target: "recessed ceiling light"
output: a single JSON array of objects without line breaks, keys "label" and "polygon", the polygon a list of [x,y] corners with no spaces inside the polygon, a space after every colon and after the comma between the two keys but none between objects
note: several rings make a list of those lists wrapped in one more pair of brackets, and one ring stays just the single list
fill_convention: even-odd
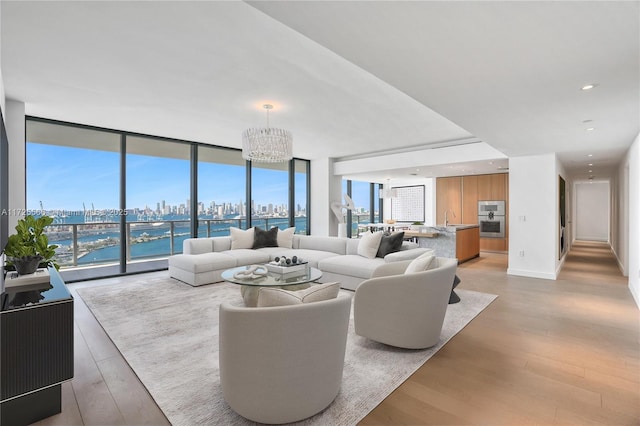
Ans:
[{"label": "recessed ceiling light", "polygon": [[594,122],[593,121],[592,119],[587,119],[582,121],[584,123]]},{"label": "recessed ceiling light", "polygon": [[592,131],[596,129],[593,127],[588,127],[590,128],[585,128],[585,131]]},{"label": "recessed ceiling light", "polygon": [[589,173],[592,173],[592,170],[590,168]]},{"label": "recessed ceiling light", "polygon": [[590,163],[587,165],[592,166],[593,166],[593,163]]},{"label": "recessed ceiling light", "polygon": [[593,154],[589,154],[586,156],[591,157],[593,156]]},{"label": "recessed ceiling light", "polygon": [[581,89],[582,91],[586,91],[591,90],[598,86],[598,84],[596,83],[592,83],[582,86]]}]

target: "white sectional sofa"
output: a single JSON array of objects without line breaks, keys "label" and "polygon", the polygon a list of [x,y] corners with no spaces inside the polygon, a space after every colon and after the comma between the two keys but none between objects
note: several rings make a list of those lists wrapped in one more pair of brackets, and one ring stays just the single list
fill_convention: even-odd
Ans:
[{"label": "white sectional sofa", "polygon": [[220,237],[188,239],[183,242],[183,254],[173,255],[168,260],[170,276],[193,286],[198,286],[222,281],[221,274],[224,270],[239,266],[267,263],[278,256],[291,257],[295,255],[309,262],[310,266],[320,269],[324,273],[321,282],[339,281],[342,288],[353,290],[363,281],[370,278],[378,266],[386,263],[413,259],[431,249],[419,248],[417,244],[405,241],[399,251],[388,254],[382,258],[368,258],[358,254],[358,246],[361,240],[344,238],[301,235],[293,235],[291,248],[279,247],[267,247],[256,249],[231,249],[232,243],[231,237]]}]

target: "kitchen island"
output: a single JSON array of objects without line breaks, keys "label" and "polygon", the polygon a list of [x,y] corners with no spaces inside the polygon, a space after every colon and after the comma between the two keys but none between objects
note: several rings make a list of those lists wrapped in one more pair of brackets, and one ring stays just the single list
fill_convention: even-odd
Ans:
[{"label": "kitchen island", "polygon": [[[479,228],[478,224],[464,224],[460,225],[455,225],[426,227],[426,232],[419,232],[411,233],[410,237],[415,237],[418,241],[419,247],[434,249],[436,256],[455,258],[461,263],[479,256],[480,247]],[[406,232],[404,236],[408,236]]]}]

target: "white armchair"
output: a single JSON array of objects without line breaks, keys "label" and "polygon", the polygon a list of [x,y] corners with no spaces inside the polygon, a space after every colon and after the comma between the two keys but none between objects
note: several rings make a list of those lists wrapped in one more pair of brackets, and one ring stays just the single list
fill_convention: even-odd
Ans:
[{"label": "white armchair", "polygon": [[388,345],[410,349],[420,349],[430,347],[438,343],[457,267],[457,259],[436,257],[433,261],[438,263],[434,269],[408,274],[403,273],[409,262],[396,262],[377,269],[374,277],[361,283],[356,290],[354,298],[354,317],[356,334]]},{"label": "white armchair", "polygon": [[298,421],[309,417],[325,409],[336,397],[341,386],[351,303],[351,294],[341,293],[334,299],[296,305],[273,307],[244,307],[224,303],[220,305],[219,342],[220,379],[224,398],[233,410],[247,419],[261,423],[278,424]]}]

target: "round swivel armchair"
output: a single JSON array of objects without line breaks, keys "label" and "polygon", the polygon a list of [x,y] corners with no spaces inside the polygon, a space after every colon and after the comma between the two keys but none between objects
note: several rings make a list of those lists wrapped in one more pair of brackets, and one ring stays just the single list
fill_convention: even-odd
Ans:
[{"label": "round swivel armchair", "polygon": [[457,267],[457,259],[435,257],[435,268],[413,273],[403,273],[408,262],[398,262],[383,265],[376,270],[375,277],[363,282],[357,287],[354,298],[354,318],[356,334],[392,346],[409,349],[421,349],[430,347],[438,343],[442,328]]},{"label": "round swivel armchair", "polygon": [[325,409],[336,397],[341,386],[351,303],[351,294],[341,293],[334,299],[287,306],[269,307],[244,307],[224,303],[220,305],[219,342],[220,379],[224,398],[231,408],[243,417],[259,423],[278,424],[293,422],[307,418]]}]

